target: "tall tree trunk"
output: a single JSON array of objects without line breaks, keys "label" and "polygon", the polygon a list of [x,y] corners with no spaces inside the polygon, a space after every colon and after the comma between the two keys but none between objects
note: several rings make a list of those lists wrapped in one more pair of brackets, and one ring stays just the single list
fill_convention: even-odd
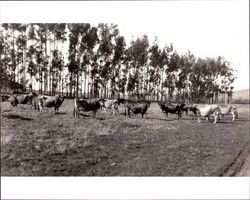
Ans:
[{"label": "tall tree trunk", "polygon": [[86,96],[86,85],[87,77],[85,72],[84,74],[84,91],[83,92],[85,98]]},{"label": "tall tree trunk", "polygon": [[[15,74],[16,68],[16,64],[14,56],[15,56],[15,41],[14,32],[14,28],[12,31],[12,52],[13,50],[12,55],[12,65],[13,74],[12,77],[13,75],[12,80],[15,84],[16,78]],[[14,85],[14,90],[15,92],[16,88]]]}]

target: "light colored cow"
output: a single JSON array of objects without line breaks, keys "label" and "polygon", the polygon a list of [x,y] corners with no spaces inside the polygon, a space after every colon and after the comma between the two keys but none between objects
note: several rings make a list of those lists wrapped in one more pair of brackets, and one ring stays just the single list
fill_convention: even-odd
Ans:
[{"label": "light colored cow", "polygon": [[232,121],[235,121],[235,117],[237,120],[238,116],[237,107],[235,105],[231,105],[229,104],[227,105],[219,105],[220,113],[220,114],[223,118],[224,115],[232,114]]},{"label": "light colored cow", "polygon": [[63,95],[47,96],[43,95],[39,95],[36,101],[37,104],[38,102],[38,109],[40,112],[44,112],[43,109],[45,107],[54,107],[55,111],[55,115],[57,112],[58,114],[59,108],[62,104],[64,100],[64,96]]},{"label": "light colored cow", "polygon": [[198,122],[202,121],[201,120],[201,117],[206,117],[206,121],[207,120],[209,119],[209,115],[212,114],[213,114],[214,118],[214,122],[212,123],[216,123],[219,117],[220,111],[219,106],[217,105],[211,105],[205,104],[207,105],[196,105],[195,107],[197,110],[197,114]]}]

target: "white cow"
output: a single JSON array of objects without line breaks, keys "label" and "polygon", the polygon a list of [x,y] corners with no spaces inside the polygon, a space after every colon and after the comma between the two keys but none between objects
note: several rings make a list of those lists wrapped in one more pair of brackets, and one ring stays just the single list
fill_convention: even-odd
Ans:
[{"label": "white cow", "polygon": [[232,118],[233,116],[232,121],[234,121],[236,117],[237,120],[238,116],[237,107],[235,105],[231,105],[230,104],[226,105],[219,105],[220,113],[220,114],[223,118],[224,115],[232,114]]},{"label": "white cow", "polygon": [[207,104],[205,105],[196,105],[195,107],[197,110],[197,114],[198,122],[202,121],[201,120],[201,117],[206,117],[206,121],[207,120],[209,119],[209,115],[212,114],[213,114],[214,118],[214,122],[212,123],[216,123],[218,119],[220,112],[219,106],[217,105],[211,105]]}]

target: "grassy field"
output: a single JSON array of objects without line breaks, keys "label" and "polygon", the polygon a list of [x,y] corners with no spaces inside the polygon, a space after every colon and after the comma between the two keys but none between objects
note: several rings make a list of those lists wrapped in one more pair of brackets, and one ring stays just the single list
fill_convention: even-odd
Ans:
[{"label": "grassy field", "polygon": [[123,108],[120,108],[121,115],[112,115],[99,110],[96,119],[92,118],[92,113],[85,113],[78,119],[73,118],[73,100],[65,100],[56,116],[53,109],[46,109],[45,113],[39,113],[35,110],[31,110],[30,105],[20,105],[16,108],[5,102],[1,104],[1,170],[2,176],[220,176],[227,175],[230,168],[236,164],[249,144],[249,105],[238,105],[239,119],[231,123],[231,116],[227,116],[217,124],[212,123],[213,119],[199,123],[183,113],[183,120],[177,120],[177,115],[172,115],[167,119],[164,113],[162,113],[157,104],[152,103],[144,119],[139,115],[134,115],[130,118],[123,115]]}]

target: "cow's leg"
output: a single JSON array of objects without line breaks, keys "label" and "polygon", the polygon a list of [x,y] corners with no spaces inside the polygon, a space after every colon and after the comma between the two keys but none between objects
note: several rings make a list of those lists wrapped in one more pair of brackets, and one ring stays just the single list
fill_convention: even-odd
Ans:
[{"label": "cow's leg", "polygon": [[93,111],[93,117],[96,118],[96,114],[97,110],[93,110],[92,113]]},{"label": "cow's leg", "polygon": [[179,111],[179,119],[183,118],[182,117],[182,113],[183,112]]},{"label": "cow's leg", "polygon": [[43,106],[41,102],[39,102],[38,107],[38,111],[41,113],[43,113]]},{"label": "cow's leg", "polygon": [[201,121],[201,114],[200,113],[196,113],[197,119],[199,124]]},{"label": "cow's leg", "polygon": [[74,108],[74,117],[77,118],[79,117],[78,109],[76,108]]},{"label": "cow's leg", "polygon": [[130,118],[130,109],[128,109],[128,115]]},{"label": "cow's leg", "polygon": [[232,118],[233,116],[232,121],[236,121],[235,120],[236,115],[235,112],[232,112]]},{"label": "cow's leg", "polygon": [[142,114],[142,119],[144,114],[144,113],[140,113]]},{"label": "cow's leg", "polygon": [[238,112],[236,110],[235,114],[235,118],[238,119]]},{"label": "cow's leg", "polygon": [[212,123],[216,123],[218,118],[218,114],[219,114],[216,110],[214,113],[214,122]]}]

